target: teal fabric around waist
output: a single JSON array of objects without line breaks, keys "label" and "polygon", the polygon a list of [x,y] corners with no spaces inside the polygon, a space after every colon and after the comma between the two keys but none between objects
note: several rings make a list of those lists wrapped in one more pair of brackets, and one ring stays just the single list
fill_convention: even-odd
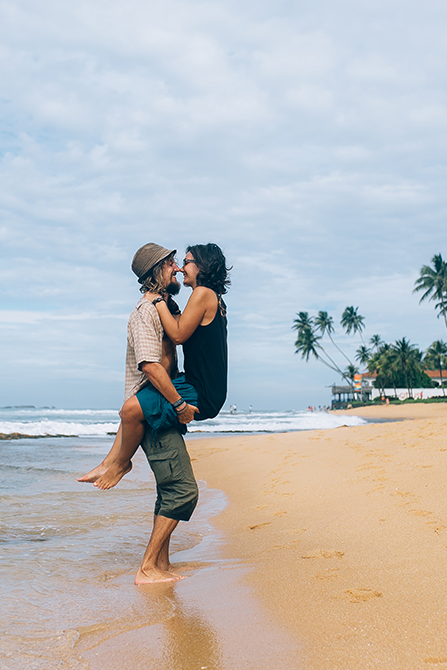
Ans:
[{"label": "teal fabric around waist", "polygon": [[[174,427],[182,434],[187,433],[187,428],[186,424],[181,424],[178,420],[177,415],[171,404],[164,397],[151,383],[149,385],[140,390],[136,395],[146,420],[154,434],[168,429]],[[184,400],[189,404],[197,406],[198,398],[197,392],[193,386],[186,381],[184,374],[180,374],[176,379],[172,380],[173,385]]]}]

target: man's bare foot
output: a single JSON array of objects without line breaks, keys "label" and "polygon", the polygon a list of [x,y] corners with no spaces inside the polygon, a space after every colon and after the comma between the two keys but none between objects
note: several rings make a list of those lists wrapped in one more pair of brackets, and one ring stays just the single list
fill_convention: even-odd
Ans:
[{"label": "man's bare foot", "polygon": [[110,465],[110,466],[102,476],[101,475],[93,485],[102,490],[110,489],[116,485],[124,475],[126,475],[132,468],[132,464],[130,460],[126,465],[118,464],[116,461]]},{"label": "man's bare foot", "polygon": [[180,568],[184,570],[188,570],[192,568],[186,565],[175,568],[170,563],[166,564],[162,562],[158,562],[156,566],[157,568],[158,569],[164,572],[168,572],[179,578],[187,578],[184,576],[179,575],[176,571]]},{"label": "man's bare foot", "polygon": [[96,482],[98,478],[102,476],[107,470],[110,464],[106,464],[104,461],[89,472],[76,480],[80,482],[92,483]]},{"label": "man's bare foot", "polygon": [[135,578],[135,585],[156,583],[160,582],[164,582],[177,581],[184,578],[183,576],[170,572],[163,571],[157,568],[147,569],[144,573],[140,567]]}]

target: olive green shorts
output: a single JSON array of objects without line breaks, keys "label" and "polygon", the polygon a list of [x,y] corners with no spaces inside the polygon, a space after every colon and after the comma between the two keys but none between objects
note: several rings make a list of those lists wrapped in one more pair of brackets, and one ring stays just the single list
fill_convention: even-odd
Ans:
[{"label": "olive green shorts", "polygon": [[146,429],[145,437],[141,445],[147,457],[150,466],[154,474],[157,487],[157,497],[155,505],[155,514],[176,520],[188,521],[197,505],[198,497],[198,489],[192,468],[190,458],[182,435],[174,427],[166,431],[157,431],[155,443],[151,436],[151,429]]}]

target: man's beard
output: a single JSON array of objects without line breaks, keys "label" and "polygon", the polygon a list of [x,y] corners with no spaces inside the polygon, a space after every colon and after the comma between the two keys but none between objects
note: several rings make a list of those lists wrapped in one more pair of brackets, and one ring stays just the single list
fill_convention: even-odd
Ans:
[{"label": "man's beard", "polygon": [[165,290],[169,295],[173,296],[178,294],[180,290],[181,286],[177,279],[173,279],[167,286]]}]

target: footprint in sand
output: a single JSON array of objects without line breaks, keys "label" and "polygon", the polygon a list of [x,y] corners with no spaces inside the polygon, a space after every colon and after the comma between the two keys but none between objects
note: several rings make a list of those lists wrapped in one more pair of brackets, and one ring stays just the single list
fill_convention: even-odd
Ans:
[{"label": "footprint in sand", "polygon": [[293,540],[287,543],[275,545],[272,546],[272,550],[283,550],[287,548],[290,548],[295,549],[300,542],[299,540]]},{"label": "footprint in sand", "polygon": [[330,568],[332,569],[328,569],[326,573],[315,574],[315,578],[318,580],[325,581],[333,581],[337,579],[337,575],[335,573],[339,570],[336,568]]},{"label": "footprint in sand", "polygon": [[351,602],[356,603],[360,603],[369,601],[375,598],[382,597],[382,593],[371,589],[355,588],[357,589],[346,590],[345,592],[349,597]]},{"label": "footprint in sand", "polygon": [[332,551],[320,550],[323,557],[328,559],[329,558],[337,558],[341,559],[344,555],[344,552],[336,551]]},{"label": "footprint in sand", "polygon": [[340,559],[344,556],[344,552],[335,551],[320,550],[316,552],[308,555],[301,556],[302,559],[309,559],[320,558],[322,557],[327,559],[336,558]]},{"label": "footprint in sand", "polygon": [[391,495],[395,496],[396,495],[403,497],[411,497],[415,498],[417,497],[413,494],[409,492],[398,490],[400,489],[395,489],[395,490]]},{"label": "footprint in sand", "polygon": [[380,467],[380,466],[372,464],[373,463],[367,463],[369,464],[364,464],[356,468],[356,471],[361,471],[373,469],[379,469]]},{"label": "footprint in sand", "polygon": [[263,527],[267,525],[270,525],[271,522],[266,522],[264,523],[258,524],[251,526],[249,526],[249,529],[252,530],[257,529]]}]

